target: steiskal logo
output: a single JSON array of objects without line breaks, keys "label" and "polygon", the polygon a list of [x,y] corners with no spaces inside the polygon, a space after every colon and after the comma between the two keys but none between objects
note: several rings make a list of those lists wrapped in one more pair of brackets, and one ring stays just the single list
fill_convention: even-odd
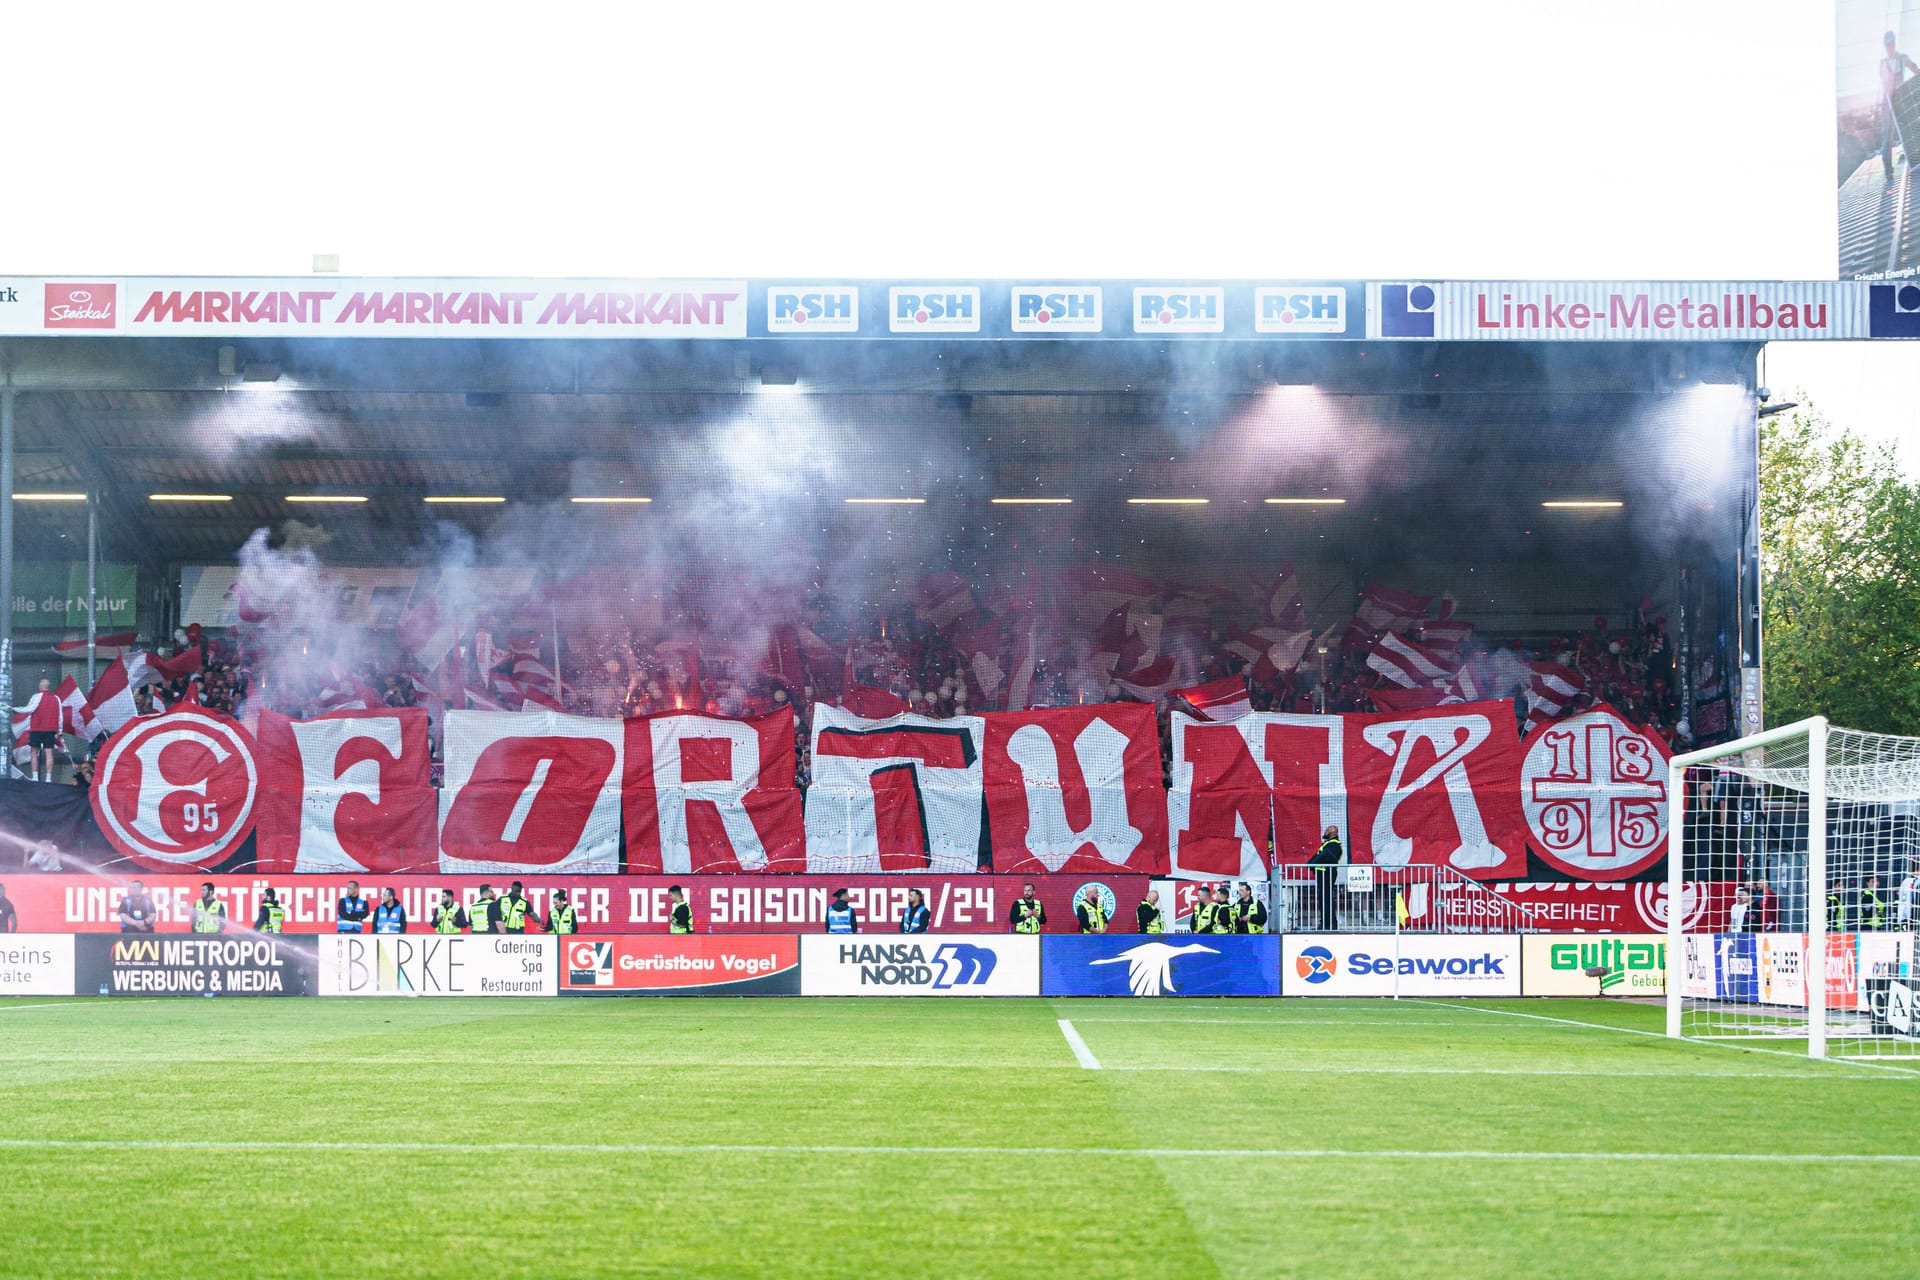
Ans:
[{"label": "steiskal logo", "polygon": [[110,282],[81,282],[77,283],[47,283],[44,288],[44,305],[43,324],[46,329],[112,329],[116,327],[117,284]]}]

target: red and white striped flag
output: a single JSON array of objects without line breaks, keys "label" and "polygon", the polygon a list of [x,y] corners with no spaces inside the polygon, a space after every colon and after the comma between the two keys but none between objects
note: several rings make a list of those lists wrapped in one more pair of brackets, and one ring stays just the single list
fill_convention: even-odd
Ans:
[{"label": "red and white striped flag", "polygon": [[1530,728],[1557,718],[1581,691],[1583,681],[1577,673],[1559,663],[1549,662],[1530,663],[1533,673],[1527,697],[1528,703],[1527,723]]},{"label": "red and white striped flag", "polygon": [[1175,659],[1163,656],[1141,668],[1123,674],[1116,671],[1111,678],[1124,692],[1137,699],[1151,702],[1171,692],[1178,682]]},{"label": "red and white striped flag", "polygon": [[1277,675],[1295,670],[1311,647],[1313,636],[1309,630],[1290,631],[1279,625],[1269,625],[1237,633],[1223,646],[1227,652],[1240,656],[1249,664],[1250,673],[1256,681],[1265,682]]},{"label": "red and white striped flag", "polygon": [[1347,628],[1342,647],[1357,648],[1369,645],[1383,633],[1403,630],[1423,616],[1430,602],[1429,598],[1370,581],[1363,589],[1361,600]]},{"label": "red and white striped flag", "polygon": [[1187,703],[1200,719],[1217,722],[1237,720],[1252,711],[1248,689],[1243,678],[1239,676],[1229,676],[1197,686],[1178,690],[1174,694]]},{"label": "red and white striped flag", "polygon": [[137,714],[133,694],[136,689],[165,678],[154,671],[145,652],[133,649],[125,653],[104,668],[85,700],[83,723],[93,723],[106,732],[117,732]]},{"label": "red and white striped flag", "polygon": [[1416,642],[1388,633],[1379,637],[1366,659],[1366,665],[1392,683],[1404,688],[1440,687],[1450,681],[1453,675],[1454,665]]},{"label": "red and white striped flag", "polygon": [[[137,631],[126,631],[97,636],[92,647],[95,653],[103,659],[117,657],[122,650],[132,647],[137,639]],[[58,642],[52,647],[58,653],[83,653],[89,648],[87,640],[78,639]]]}]

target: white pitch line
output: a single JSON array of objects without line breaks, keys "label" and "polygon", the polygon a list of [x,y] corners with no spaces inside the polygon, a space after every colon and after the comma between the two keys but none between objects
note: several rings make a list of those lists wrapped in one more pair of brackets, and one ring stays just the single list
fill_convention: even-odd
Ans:
[{"label": "white pitch line", "polygon": [[1069,1020],[1059,1019],[1058,1025],[1080,1066],[1088,1070],[1101,1070],[1101,1064]]},{"label": "white pitch line", "polygon": [[[1508,1010],[1491,1009],[1468,1004],[1448,1005],[1429,999],[1409,998],[1409,1002],[1480,1013],[1666,1040],[1666,1033]],[[1691,1039],[1674,1042],[1691,1046],[1717,1048],[1785,1057],[1809,1063],[1827,1063],[1839,1067],[1860,1067],[1892,1072],[1899,1075],[1920,1075],[1917,1071],[1901,1066],[1847,1058],[1812,1058],[1802,1053],[1758,1046],[1725,1044],[1707,1040]]]},{"label": "white pitch line", "polygon": [[0,1013],[13,1012],[34,1009],[81,1005],[94,1002],[82,1000],[71,1000],[67,1001],[45,1002],[32,1004],[0,1006]]},{"label": "white pitch line", "polygon": [[876,1155],[931,1156],[1262,1159],[1390,1159],[1452,1161],[1696,1162],[1846,1164],[1920,1164],[1920,1153],[1796,1152],[1538,1151],[1297,1148],[1152,1148],[958,1145],[775,1144],[765,1143],[652,1144],[503,1142],[483,1143],[380,1141],[59,1139],[0,1139],[0,1149],[98,1150],[479,1153],[557,1153],[666,1155],[709,1154]]},{"label": "white pitch line", "polygon": [[1832,1079],[1830,1075],[1816,1072],[1736,1071],[1636,1071],[1529,1068],[1355,1067],[1339,1066],[1275,1066],[1216,1064],[1156,1066],[1150,1065],[1115,1065],[1107,1062],[1102,1069],[1110,1071],[1139,1072],[1210,1072],[1256,1074],[1263,1073],[1282,1074],[1487,1076],[1674,1079],[1737,1079],[1770,1081],[1782,1079]]},{"label": "white pitch line", "polygon": [[1278,1019],[1195,1017],[1082,1017],[1074,1019],[1079,1022],[1121,1024],[1129,1023],[1186,1025],[1199,1024],[1231,1025],[1251,1028],[1282,1029],[1300,1026],[1338,1026],[1359,1029],[1390,1029],[1406,1026],[1459,1026],[1458,1020],[1340,1019]]}]

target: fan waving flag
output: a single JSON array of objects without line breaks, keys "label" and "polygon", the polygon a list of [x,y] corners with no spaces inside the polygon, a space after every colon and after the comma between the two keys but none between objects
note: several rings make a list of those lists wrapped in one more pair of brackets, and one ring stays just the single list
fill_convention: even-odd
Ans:
[{"label": "fan waving flag", "polygon": [[1112,681],[1129,695],[1142,701],[1152,702],[1172,691],[1178,681],[1175,661],[1170,657],[1161,657],[1144,667],[1124,674],[1116,672]]},{"label": "fan waving flag", "polygon": [[136,689],[169,677],[157,673],[149,664],[148,654],[134,649],[107,665],[87,696],[84,708],[84,720],[96,724],[105,732],[117,732],[138,713],[133,695]]},{"label": "fan waving flag", "polygon": [[854,715],[868,719],[881,719],[910,711],[908,703],[889,691],[859,684],[849,686],[840,704]]},{"label": "fan waving flag", "polygon": [[1557,718],[1567,707],[1582,688],[1582,679],[1577,673],[1559,663],[1549,662],[1538,662],[1531,664],[1533,674],[1527,697],[1528,705],[1527,723],[1530,728]]},{"label": "fan waving flag", "polygon": [[1247,688],[1241,676],[1230,676],[1198,686],[1177,690],[1174,695],[1187,703],[1203,721],[1224,722],[1235,720],[1249,713],[1252,709]]},{"label": "fan waving flag", "polygon": [[1422,645],[1389,632],[1380,636],[1367,656],[1366,666],[1399,687],[1411,689],[1440,686],[1452,679],[1454,664]]},{"label": "fan waving flag", "polygon": [[1403,630],[1423,616],[1431,599],[1370,581],[1363,590],[1361,601],[1348,625],[1342,646],[1351,649],[1368,645],[1384,633]]},{"label": "fan waving flag", "polygon": [[[137,639],[137,632],[127,631],[96,636],[90,648],[101,658],[111,658],[119,656],[120,651],[133,646]],[[53,647],[57,653],[84,653],[90,646],[84,638],[57,642]]]}]

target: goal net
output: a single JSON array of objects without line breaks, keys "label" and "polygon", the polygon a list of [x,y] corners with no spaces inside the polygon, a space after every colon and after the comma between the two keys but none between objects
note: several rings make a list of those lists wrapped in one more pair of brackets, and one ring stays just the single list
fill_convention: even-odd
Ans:
[{"label": "goal net", "polygon": [[1837,729],[1816,718],[1672,758],[1670,774],[1671,811],[1683,816],[1669,825],[1669,902],[1688,904],[1669,913],[1667,1034],[1759,1043],[1821,1056],[1905,1059],[1920,1069],[1920,978],[1913,965],[1920,863],[1920,739]]}]

